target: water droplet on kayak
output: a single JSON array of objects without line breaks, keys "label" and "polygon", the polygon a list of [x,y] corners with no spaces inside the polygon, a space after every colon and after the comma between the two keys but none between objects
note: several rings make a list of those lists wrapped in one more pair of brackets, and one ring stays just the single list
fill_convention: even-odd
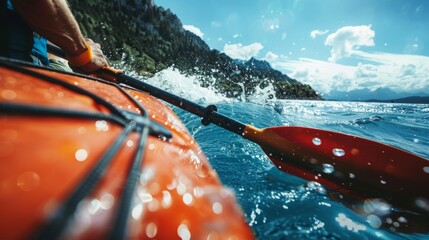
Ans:
[{"label": "water droplet on kayak", "polygon": [[40,183],[40,177],[37,173],[30,171],[22,173],[18,176],[17,183],[18,188],[19,188],[24,191],[29,191],[33,190],[38,187],[38,186]]},{"label": "water droplet on kayak", "polygon": [[195,163],[195,170],[198,177],[203,178],[207,178],[210,174],[210,173],[206,167],[204,167],[204,165],[197,163]]},{"label": "water droplet on kayak", "polygon": [[357,156],[358,155],[360,151],[358,149],[354,148],[349,152],[354,156]]},{"label": "water droplet on kayak", "polygon": [[395,228],[399,228],[400,226],[401,225],[397,222],[394,222],[393,225]]},{"label": "water droplet on kayak", "polygon": [[374,228],[378,228],[381,227],[382,223],[381,219],[378,216],[374,215],[369,215],[367,218],[368,223]]},{"label": "water droplet on kayak", "polygon": [[318,160],[314,158],[311,158],[310,161],[310,163],[315,164],[319,163],[318,162]]},{"label": "water droplet on kayak", "polygon": [[204,191],[203,189],[199,187],[195,187],[193,193],[194,191],[194,196],[197,198],[199,198],[203,196],[204,195]]},{"label": "water droplet on kayak", "polygon": [[155,149],[155,144],[149,144],[149,150],[151,150]]},{"label": "water droplet on kayak", "polygon": [[335,170],[334,166],[330,164],[325,164],[321,165],[323,166],[323,172],[329,174],[333,173]]},{"label": "water droplet on kayak", "polygon": [[128,147],[132,147],[134,145],[134,141],[132,140],[128,140],[126,144]]},{"label": "water droplet on kayak", "polygon": [[180,183],[177,187],[176,189],[178,194],[180,195],[184,195],[186,191],[186,185],[182,183]]},{"label": "water droplet on kayak", "polygon": [[191,238],[191,234],[188,228],[185,224],[180,224],[177,230],[177,233],[182,240],[190,240]]},{"label": "water droplet on kayak", "polygon": [[[17,79],[11,76],[7,76],[6,78],[5,76],[5,81],[4,86],[9,87],[14,87],[17,82]],[[2,78],[0,77],[0,79],[4,79]]]},{"label": "water droplet on kayak", "polygon": [[101,208],[101,204],[99,200],[97,199],[93,199],[88,206],[88,212],[92,215],[96,214],[100,209]]},{"label": "water droplet on kayak", "polygon": [[155,176],[155,168],[152,166],[146,166],[143,171],[141,175],[140,176],[140,184],[144,185]]},{"label": "water droplet on kayak", "polygon": [[101,208],[105,210],[107,210],[113,207],[115,200],[113,195],[108,193],[104,193],[100,198]]},{"label": "water droplet on kayak", "polygon": [[152,199],[152,200],[148,202],[147,206],[149,211],[152,212],[156,212],[159,208],[159,203],[157,199]]},{"label": "water droplet on kayak", "polygon": [[48,92],[44,92],[43,96],[44,96],[45,99],[50,100],[54,97],[53,96],[52,94]]},{"label": "water droplet on kayak", "polygon": [[6,100],[11,100],[15,99],[17,95],[15,91],[8,89],[4,90],[1,93],[1,97]]},{"label": "water droplet on kayak", "polygon": [[417,206],[418,207],[428,212],[429,212],[429,200],[422,197],[416,199],[415,203]]},{"label": "water droplet on kayak", "polygon": [[88,158],[88,154],[87,150],[83,149],[78,149],[75,154],[75,158],[76,160],[81,162],[84,161]]},{"label": "water droplet on kayak", "polygon": [[156,195],[160,192],[161,188],[160,190],[161,187],[159,183],[157,182],[153,182],[149,185],[148,190],[152,195]]},{"label": "water droplet on kayak", "polygon": [[380,184],[384,184],[388,183],[384,180],[379,181],[382,183]]},{"label": "water droplet on kayak", "polygon": [[222,213],[223,209],[223,208],[222,204],[218,202],[214,202],[212,206],[212,209],[214,213],[219,215],[220,214]]},{"label": "water droplet on kayak", "polygon": [[154,223],[149,223],[146,227],[145,232],[147,237],[152,238],[154,238],[157,234],[157,225]]},{"label": "water droplet on kayak", "polygon": [[429,166],[427,166],[423,168],[423,170],[424,172],[429,174]]},{"label": "water droplet on kayak", "polygon": [[[221,233],[219,233],[215,230],[207,234],[207,237],[203,238],[203,239],[212,240],[217,239],[221,239],[220,237]],[[233,237],[229,239],[234,239]]]},{"label": "water droplet on kayak", "polygon": [[312,142],[313,142],[314,145],[318,146],[322,144],[322,143],[321,139],[317,138],[313,138]]},{"label": "water droplet on kayak", "polygon": [[191,194],[189,193],[187,193],[183,195],[182,199],[185,204],[189,206],[190,205],[192,204],[193,200],[193,198]]},{"label": "water droplet on kayak", "polygon": [[332,151],[335,156],[341,157],[345,155],[345,151],[343,149],[335,148],[334,147],[333,151]]},{"label": "water droplet on kayak", "polygon": [[401,223],[407,223],[408,221],[406,218],[401,216],[401,217],[398,218],[398,221]]},{"label": "water droplet on kayak", "polygon": [[356,177],[355,174],[351,173],[349,173],[349,177],[352,179],[354,179]]},{"label": "water droplet on kayak", "polygon": [[77,130],[78,134],[81,135],[85,134],[87,130],[86,129],[85,127],[79,127]]},{"label": "water droplet on kayak", "polygon": [[144,204],[140,203],[136,205],[132,210],[131,214],[133,218],[133,219],[138,220],[142,216],[143,210],[143,205]]},{"label": "water droplet on kayak", "polygon": [[168,208],[170,207],[172,203],[172,199],[171,195],[169,191],[163,191],[163,196],[161,204],[163,206],[161,207]]},{"label": "water droplet on kayak", "polygon": [[98,131],[102,131],[107,132],[109,129],[108,123],[104,120],[98,120],[98,122],[97,120],[95,124],[96,126],[96,130]]},{"label": "water droplet on kayak", "polygon": [[369,214],[373,213],[379,215],[386,215],[390,213],[391,211],[391,205],[384,201],[380,199],[367,199],[369,200],[365,200],[363,209],[364,209],[365,212]]},{"label": "water droplet on kayak", "polygon": [[23,91],[25,92],[29,92],[33,90],[34,88],[35,87],[31,84],[25,84],[22,88]]}]

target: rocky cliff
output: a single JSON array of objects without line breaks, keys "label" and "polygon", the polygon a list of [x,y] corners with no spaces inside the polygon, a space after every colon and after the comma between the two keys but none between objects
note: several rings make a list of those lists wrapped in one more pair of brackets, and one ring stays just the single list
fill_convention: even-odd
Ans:
[{"label": "rocky cliff", "polygon": [[69,0],[72,10],[84,34],[100,43],[104,51],[111,62],[124,63],[121,67],[131,69],[142,75],[150,75],[173,65],[183,73],[199,76],[202,86],[211,86],[230,97],[238,97],[252,95],[258,87],[262,89],[270,85],[274,87],[275,97],[282,99],[321,99],[319,95],[308,85],[303,84],[278,71],[271,68],[268,62],[252,59],[246,62],[234,60],[217,50],[213,50],[199,37],[188,31],[184,30],[181,22],[176,15],[168,9],[158,6],[151,0],[117,0],[113,1],[91,0]]}]

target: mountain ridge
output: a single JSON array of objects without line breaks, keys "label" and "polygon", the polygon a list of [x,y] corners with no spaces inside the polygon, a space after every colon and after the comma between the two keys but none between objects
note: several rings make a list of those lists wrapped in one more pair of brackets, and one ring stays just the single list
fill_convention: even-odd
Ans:
[{"label": "mountain ridge", "polygon": [[[399,93],[388,88],[379,88],[375,90],[371,90],[366,88],[363,89],[355,90],[347,92],[343,91],[332,91],[329,93],[324,95],[324,98],[329,100],[352,101],[378,102],[402,102],[409,98],[421,99],[425,99],[425,97],[429,97],[429,93]],[[424,101],[420,103],[424,103]]]},{"label": "mountain ridge", "polygon": [[412,97],[407,97],[403,98],[386,100],[370,99],[367,100],[367,102],[378,102],[395,103],[402,103],[421,104],[429,104],[429,96],[425,97],[421,96],[410,96]]}]

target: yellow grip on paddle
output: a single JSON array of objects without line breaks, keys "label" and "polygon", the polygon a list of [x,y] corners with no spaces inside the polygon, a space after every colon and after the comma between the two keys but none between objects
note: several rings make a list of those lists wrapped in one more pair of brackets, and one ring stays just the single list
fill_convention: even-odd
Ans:
[{"label": "yellow grip on paddle", "polygon": [[244,138],[249,140],[260,145],[264,149],[268,149],[275,152],[284,154],[285,153],[293,153],[298,147],[292,143],[291,140],[281,136],[267,128],[261,129],[254,127],[250,125],[246,125],[246,126],[242,134]]},{"label": "yellow grip on paddle", "polygon": [[85,51],[79,55],[75,56],[67,56],[67,59],[70,65],[77,67],[80,67],[85,65],[91,62],[93,58],[93,55],[92,50],[89,44],[87,43],[85,43],[86,49],[87,47],[86,51]]}]

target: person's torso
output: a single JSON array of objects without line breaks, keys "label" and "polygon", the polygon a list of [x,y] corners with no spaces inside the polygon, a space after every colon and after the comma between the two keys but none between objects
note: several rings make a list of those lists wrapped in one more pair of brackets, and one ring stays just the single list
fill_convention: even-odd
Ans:
[{"label": "person's torso", "polygon": [[0,55],[5,57],[25,61],[32,62],[38,65],[49,65],[47,54],[47,40],[36,33],[28,26],[14,9],[10,0],[0,0],[0,34],[1,32],[0,41]]}]

